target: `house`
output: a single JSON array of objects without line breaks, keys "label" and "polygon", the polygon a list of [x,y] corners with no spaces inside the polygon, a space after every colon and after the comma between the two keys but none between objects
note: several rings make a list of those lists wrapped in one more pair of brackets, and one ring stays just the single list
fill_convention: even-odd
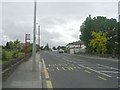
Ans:
[{"label": "house", "polygon": [[70,43],[69,43],[66,45],[67,53],[72,54],[76,54],[81,52],[85,52],[85,48],[87,47],[85,47],[83,42],[79,40],[79,41],[74,42]]}]

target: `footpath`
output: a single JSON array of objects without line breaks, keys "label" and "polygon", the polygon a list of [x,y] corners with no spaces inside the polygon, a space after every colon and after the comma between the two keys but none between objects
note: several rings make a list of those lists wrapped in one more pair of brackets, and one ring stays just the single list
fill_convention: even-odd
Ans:
[{"label": "footpath", "polygon": [[28,60],[19,65],[16,69],[10,76],[11,77],[8,77],[6,81],[2,82],[2,86],[3,90],[5,88],[42,88],[42,80],[41,76],[42,66],[40,59],[40,54],[37,53],[36,56],[36,71],[33,72],[32,69],[33,63],[32,59],[33,61],[32,57]]}]

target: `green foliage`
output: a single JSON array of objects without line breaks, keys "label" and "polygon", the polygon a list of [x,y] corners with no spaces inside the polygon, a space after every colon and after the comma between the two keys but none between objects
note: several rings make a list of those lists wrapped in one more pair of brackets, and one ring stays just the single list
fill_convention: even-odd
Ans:
[{"label": "green foliage", "polygon": [[2,59],[3,61],[7,61],[11,59],[12,59],[12,55],[13,53],[9,51],[7,51],[3,49],[2,52]]},{"label": "green foliage", "polygon": [[44,50],[50,50],[48,43],[47,44],[44,48]]},{"label": "green foliage", "polygon": [[111,39],[108,40],[108,43],[106,45],[108,55],[109,54],[114,52],[115,50],[116,52],[117,44],[116,46],[117,38],[118,38],[117,35],[118,31],[117,33],[118,27],[116,19],[110,18],[112,19],[107,19],[106,17],[98,16],[93,18],[92,19],[90,14],[83,23],[80,28],[81,34],[80,38],[84,43],[87,48],[87,51],[91,51],[92,49],[92,48],[89,44],[91,39],[93,38],[91,34],[91,32],[107,32],[108,34],[107,33],[106,37]]},{"label": "green foliage", "polygon": [[56,50],[56,49],[55,45],[52,49],[55,50]]},{"label": "green foliage", "polygon": [[93,47],[98,53],[102,53],[103,54],[107,51],[106,46],[108,38],[106,38],[106,34],[108,33],[104,33],[100,32],[98,33],[96,32],[92,32],[93,39],[90,40],[90,44],[89,45]]},{"label": "green foliage", "polygon": [[23,57],[25,54],[26,53],[20,52],[18,53],[18,57]]},{"label": "green foliage", "polygon": [[[9,61],[10,60],[15,59],[13,58],[17,58],[25,56],[25,54],[24,50],[25,52],[24,48],[24,44],[19,41],[20,40],[16,40],[12,42],[12,41],[6,43],[6,45],[1,47],[0,50],[0,54],[2,50],[2,56],[1,54],[2,58],[2,62],[3,64]],[[31,52],[32,52],[32,45],[34,45],[29,43],[28,49],[28,53]]]},{"label": "green foliage", "polygon": [[42,50],[44,50],[44,47],[42,46],[39,48]]}]

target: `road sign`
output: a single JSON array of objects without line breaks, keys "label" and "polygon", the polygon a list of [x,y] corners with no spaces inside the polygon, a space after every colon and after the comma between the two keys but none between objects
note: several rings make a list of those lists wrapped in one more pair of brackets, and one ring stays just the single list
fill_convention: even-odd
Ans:
[{"label": "road sign", "polygon": [[26,34],[26,40],[30,40],[30,34]]}]

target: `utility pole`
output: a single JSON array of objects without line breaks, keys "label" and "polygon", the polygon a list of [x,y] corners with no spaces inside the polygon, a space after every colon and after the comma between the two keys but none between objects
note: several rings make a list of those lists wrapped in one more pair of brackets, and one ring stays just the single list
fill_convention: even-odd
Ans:
[{"label": "utility pole", "polygon": [[[40,48],[40,25],[38,25],[38,44]],[[39,51],[40,53],[40,49],[39,47]]]},{"label": "utility pole", "polygon": [[32,71],[36,71],[36,67],[35,69],[36,63],[36,55],[35,57],[36,53],[36,0],[34,2],[34,21],[33,34],[33,48],[32,52],[33,60],[33,66]]},{"label": "utility pole", "polygon": [[[38,43],[39,47],[41,47],[40,44],[40,25],[38,25]],[[39,48],[40,61],[41,63],[41,48]]]}]

